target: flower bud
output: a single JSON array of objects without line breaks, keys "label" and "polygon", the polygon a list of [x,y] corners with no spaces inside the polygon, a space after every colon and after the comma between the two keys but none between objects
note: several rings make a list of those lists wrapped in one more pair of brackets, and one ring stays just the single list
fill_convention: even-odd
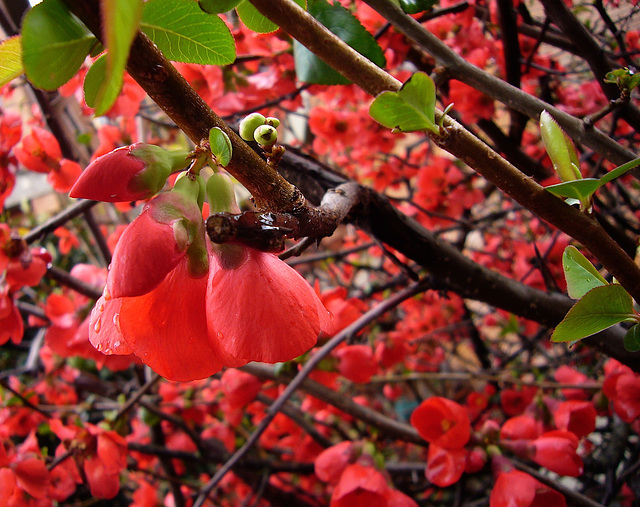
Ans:
[{"label": "flower bud", "polygon": [[566,134],[553,117],[545,110],[540,114],[540,124],[541,136],[547,152],[552,162],[556,172],[562,181],[570,181],[582,178],[579,168],[579,160],[574,146],[571,140]]},{"label": "flower bud", "polygon": [[78,179],[71,190],[69,197],[91,199],[106,202],[126,202],[144,199],[151,197],[160,191],[171,173],[188,166],[188,152],[184,150],[168,151],[158,146],[140,143],[136,143],[130,146],[118,148],[94,160],[84,171]]},{"label": "flower bud", "polygon": [[278,118],[274,117],[267,117],[266,120],[266,124],[269,125],[274,126],[272,127],[276,128],[280,125],[280,121]]},{"label": "flower bud", "polygon": [[240,123],[239,128],[239,134],[242,139],[246,141],[254,140],[254,133],[257,128],[265,124],[266,118],[262,114],[255,112],[245,117]]},{"label": "flower bud", "polygon": [[215,173],[207,180],[206,189],[207,196],[210,206],[210,213],[216,213],[227,212],[239,214],[240,210],[236,201],[233,183],[228,175],[223,173]]},{"label": "flower bud", "polygon": [[276,129],[272,126],[268,125],[263,125],[254,130],[254,138],[256,142],[262,146],[269,147],[273,145],[277,140],[277,133]]}]

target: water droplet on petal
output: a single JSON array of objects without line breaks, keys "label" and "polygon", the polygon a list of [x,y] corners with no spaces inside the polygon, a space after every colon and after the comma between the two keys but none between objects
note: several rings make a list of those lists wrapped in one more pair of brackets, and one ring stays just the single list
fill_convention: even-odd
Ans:
[{"label": "water droplet on petal", "polygon": [[119,319],[119,313],[115,313],[113,317],[113,323],[118,333],[121,333]]},{"label": "water droplet on petal", "polygon": [[106,347],[103,353],[106,355],[110,355],[112,353],[111,349],[107,348]]},{"label": "water droplet on petal", "polygon": [[223,333],[221,331],[217,331],[217,335],[218,339],[223,339],[224,337]]},{"label": "water droplet on petal", "polygon": [[105,289],[103,296],[104,296],[104,300],[107,301],[111,299],[112,297],[110,293],[106,290]]},{"label": "water droplet on petal", "polygon": [[98,308],[99,312],[103,312],[104,310],[104,305],[101,303]]},{"label": "water droplet on petal", "polygon": [[119,340],[116,340],[114,343],[114,347],[116,348],[120,347],[121,343]]},{"label": "water droplet on petal", "polygon": [[96,345],[96,349],[101,352],[103,348],[102,342],[101,344],[100,342]]},{"label": "water droplet on petal", "polygon": [[[94,323],[93,328],[94,332],[99,333],[101,328],[101,318],[98,318]],[[99,348],[98,350],[100,350]]]}]

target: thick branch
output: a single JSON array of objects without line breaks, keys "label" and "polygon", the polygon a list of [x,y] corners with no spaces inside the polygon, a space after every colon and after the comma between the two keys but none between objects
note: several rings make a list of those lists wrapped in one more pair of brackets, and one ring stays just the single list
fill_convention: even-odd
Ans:
[{"label": "thick branch", "polygon": [[[554,225],[580,242],[592,252],[609,272],[614,275],[636,300],[640,301],[640,270],[629,256],[606,233],[597,222],[546,191],[459,124],[448,117],[443,120],[449,135],[442,138],[432,136],[440,146],[463,161],[511,197],[541,218]],[[321,58],[369,93],[376,94],[386,90],[397,90],[400,83],[384,71],[356,52],[318,23],[292,0],[251,0],[258,10],[316,53]],[[381,4],[390,10],[401,13],[403,18],[415,23],[419,28],[419,34],[430,35],[410,17],[405,15],[397,5],[388,6],[386,0],[368,0],[371,5]],[[341,54],[341,58],[336,58],[335,54]],[[437,118],[442,112],[436,112]]]}]

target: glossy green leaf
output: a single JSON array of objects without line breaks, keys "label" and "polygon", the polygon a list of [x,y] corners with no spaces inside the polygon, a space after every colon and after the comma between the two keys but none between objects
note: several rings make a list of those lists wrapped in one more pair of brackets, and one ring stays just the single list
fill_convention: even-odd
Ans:
[{"label": "glossy green leaf", "polygon": [[573,246],[568,246],[563,253],[562,262],[569,296],[574,299],[578,299],[582,297],[590,290],[596,287],[607,285],[609,284],[589,261],[578,249]]},{"label": "glossy green leaf", "polygon": [[636,315],[633,310],[633,302],[631,297],[621,285],[614,284],[594,288],[585,294],[569,311],[563,320],[556,328],[550,339],[555,342],[564,342],[578,340],[594,334],[624,321],[636,321]]},{"label": "glossy green leaf", "polygon": [[415,14],[432,9],[435,4],[437,0],[399,0],[400,6],[405,13],[410,14]]},{"label": "glossy green leaf", "polygon": [[640,351],[640,324],[636,324],[628,330],[623,339],[623,345],[626,350],[630,352],[636,352]]},{"label": "glossy green leaf", "polygon": [[[386,61],[383,52],[375,39],[362,25],[359,20],[337,2],[331,5],[325,0],[308,0],[308,12],[318,21],[354,49],[380,67],[385,67]],[[322,84],[348,84],[349,80],[328,65],[301,44],[294,41],[294,51],[296,74],[299,80],[307,83]]]},{"label": "glossy green leaf", "polygon": [[[249,0],[244,0],[237,5],[236,10],[243,24],[251,30],[260,33],[270,33],[275,31],[279,28],[277,24],[274,23],[260,13]],[[306,0],[294,0],[298,5],[304,9],[306,6]]]},{"label": "glossy green leaf", "polygon": [[404,132],[426,130],[439,134],[439,129],[435,123],[435,111],[436,93],[435,86],[432,80],[427,74],[420,72],[413,75],[402,87],[398,92],[387,91],[380,94],[370,106],[369,113],[375,120],[384,126]]},{"label": "glossy green leaf", "polygon": [[75,75],[84,61],[96,39],[82,23],[72,14],[68,10],[60,0],[45,0],[32,8],[25,16],[22,23],[22,41],[23,63],[28,78],[36,87],[48,90],[54,90],[63,85]]},{"label": "glossy green leaf", "polygon": [[218,164],[224,167],[230,162],[232,155],[232,145],[230,140],[226,133],[216,126],[210,130],[209,135],[210,149]]},{"label": "glossy green leaf", "polygon": [[24,71],[22,60],[22,48],[20,36],[14,36],[5,40],[0,43],[0,87],[5,85],[15,78],[21,75]]},{"label": "glossy green leaf", "polygon": [[222,13],[227,12],[235,8],[242,0],[199,0],[199,5],[201,9],[205,12],[209,14],[218,14]]},{"label": "glossy green leaf", "polygon": [[91,67],[85,75],[83,86],[85,102],[89,107],[94,108],[96,107],[98,93],[102,84],[106,78],[106,71],[107,61],[106,54],[102,54],[99,58],[95,60]]},{"label": "glossy green leaf", "polygon": [[235,60],[235,45],[233,37],[225,23],[217,16],[213,16],[202,11],[197,2],[190,0],[150,0],[144,4],[143,18],[140,27],[153,41],[168,59],[181,62],[209,65],[225,65],[231,63]]},{"label": "glossy green leaf", "polygon": [[640,165],[640,157],[621,165],[609,172],[600,179],[601,185],[608,183],[621,176],[630,170]]},{"label": "glossy green leaf", "polygon": [[124,73],[128,58],[131,45],[138,31],[139,24],[142,16],[143,4],[142,0],[102,0],[102,5],[105,45],[108,50],[107,54],[105,79],[100,85],[95,101],[95,115],[101,115],[111,108],[121,90],[124,79]]},{"label": "glossy green leaf", "polygon": [[601,185],[601,181],[594,178],[585,178],[583,179],[569,181],[545,187],[545,189],[557,196],[573,198],[579,200],[590,197]]}]

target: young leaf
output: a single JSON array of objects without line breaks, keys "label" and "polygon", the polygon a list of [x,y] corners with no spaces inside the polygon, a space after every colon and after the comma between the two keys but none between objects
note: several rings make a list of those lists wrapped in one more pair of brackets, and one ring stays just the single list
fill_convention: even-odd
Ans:
[{"label": "young leaf", "polygon": [[406,14],[416,14],[428,10],[432,9],[437,0],[399,0],[400,6]]},{"label": "young leaf", "polygon": [[209,14],[218,14],[230,11],[238,5],[242,0],[199,0],[199,5],[201,9],[205,12]]},{"label": "young leaf", "polygon": [[640,351],[640,324],[636,324],[628,330],[623,339],[623,345],[626,350],[630,352],[636,352]]},{"label": "young leaf", "polygon": [[20,36],[14,36],[5,40],[0,43],[0,87],[5,85],[15,78],[21,75],[24,71],[22,60],[22,49]]},{"label": "young leaf", "polygon": [[28,78],[36,87],[48,90],[54,90],[63,85],[76,74],[90,50],[96,39],[89,31],[64,5],[60,0],[45,0],[32,8],[25,16],[22,23],[22,41],[23,63]]},{"label": "young leaf", "polygon": [[[251,30],[260,33],[268,33],[273,32],[279,28],[278,26],[260,13],[249,0],[243,0],[236,8],[238,15],[245,26]],[[300,7],[305,8],[306,4],[306,0],[294,0]]]},{"label": "young leaf", "polygon": [[640,165],[640,158],[636,158],[616,168],[609,172],[600,179],[601,186],[621,176],[625,173],[634,168]]},{"label": "young leaf", "polygon": [[108,51],[107,55],[105,80],[100,84],[95,103],[95,115],[101,115],[111,108],[122,88],[126,66],[130,48],[138,29],[142,14],[143,6],[142,0],[102,0],[101,4],[103,16],[105,44]]},{"label": "young leaf", "polygon": [[216,126],[210,130],[209,136],[210,148],[216,160],[216,162],[224,167],[228,164],[231,159],[232,153],[232,144],[226,133]]},{"label": "young leaf", "polygon": [[370,106],[369,113],[375,120],[386,127],[397,129],[403,132],[426,130],[439,134],[439,129],[435,123],[435,109],[436,93],[434,83],[426,73],[418,72],[405,82],[398,92],[387,91],[380,94]]},{"label": "young leaf", "polygon": [[637,321],[637,316],[633,310],[633,302],[631,297],[622,286],[614,284],[594,288],[585,294],[569,311],[563,320],[556,328],[551,337],[553,342],[564,342],[578,340],[597,333],[623,321]]},{"label": "young leaf", "polygon": [[579,200],[588,199],[601,185],[601,180],[593,178],[584,178],[577,180],[567,181],[545,187],[544,188],[556,196],[573,198]]},{"label": "young leaf", "polygon": [[[308,12],[318,21],[354,49],[380,67],[385,67],[386,61],[383,52],[375,39],[362,25],[359,20],[337,2],[331,5],[325,0],[308,0]],[[299,80],[307,83],[322,84],[348,84],[350,81],[321,60],[313,53],[296,41],[294,45],[294,51],[296,74]]]},{"label": "young leaf", "polygon": [[562,262],[569,296],[574,299],[582,298],[588,291],[596,287],[607,285],[609,284],[596,269],[580,251],[573,246],[568,246],[563,253]]},{"label": "young leaf", "polygon": [[140,27],[153,41],[169,60],[208,65],[225,65],[231,63],[235,60],[235,45],[233,37],[225,23],[217,16],[212,16],[201,10],[197,2],[190,0],[150,0],[144,4],[143,18]]},{"label": "young leaf", "polygon": [[100,88],[106,78],[107,58],[105,53],[96,59],[86,74],[84,80],[83,86],[85,102],[90,108],[95,108],[97,103],[97,99]]},{"label": "young leaf", "polygon": [[571,140],[553,117],[545,110],[540,114],[540,128],[541,136],[547,152],[553,164],[555,170],[562,181],[570,181],[581,178],[579,171],[579,160],[574,146]]}]

